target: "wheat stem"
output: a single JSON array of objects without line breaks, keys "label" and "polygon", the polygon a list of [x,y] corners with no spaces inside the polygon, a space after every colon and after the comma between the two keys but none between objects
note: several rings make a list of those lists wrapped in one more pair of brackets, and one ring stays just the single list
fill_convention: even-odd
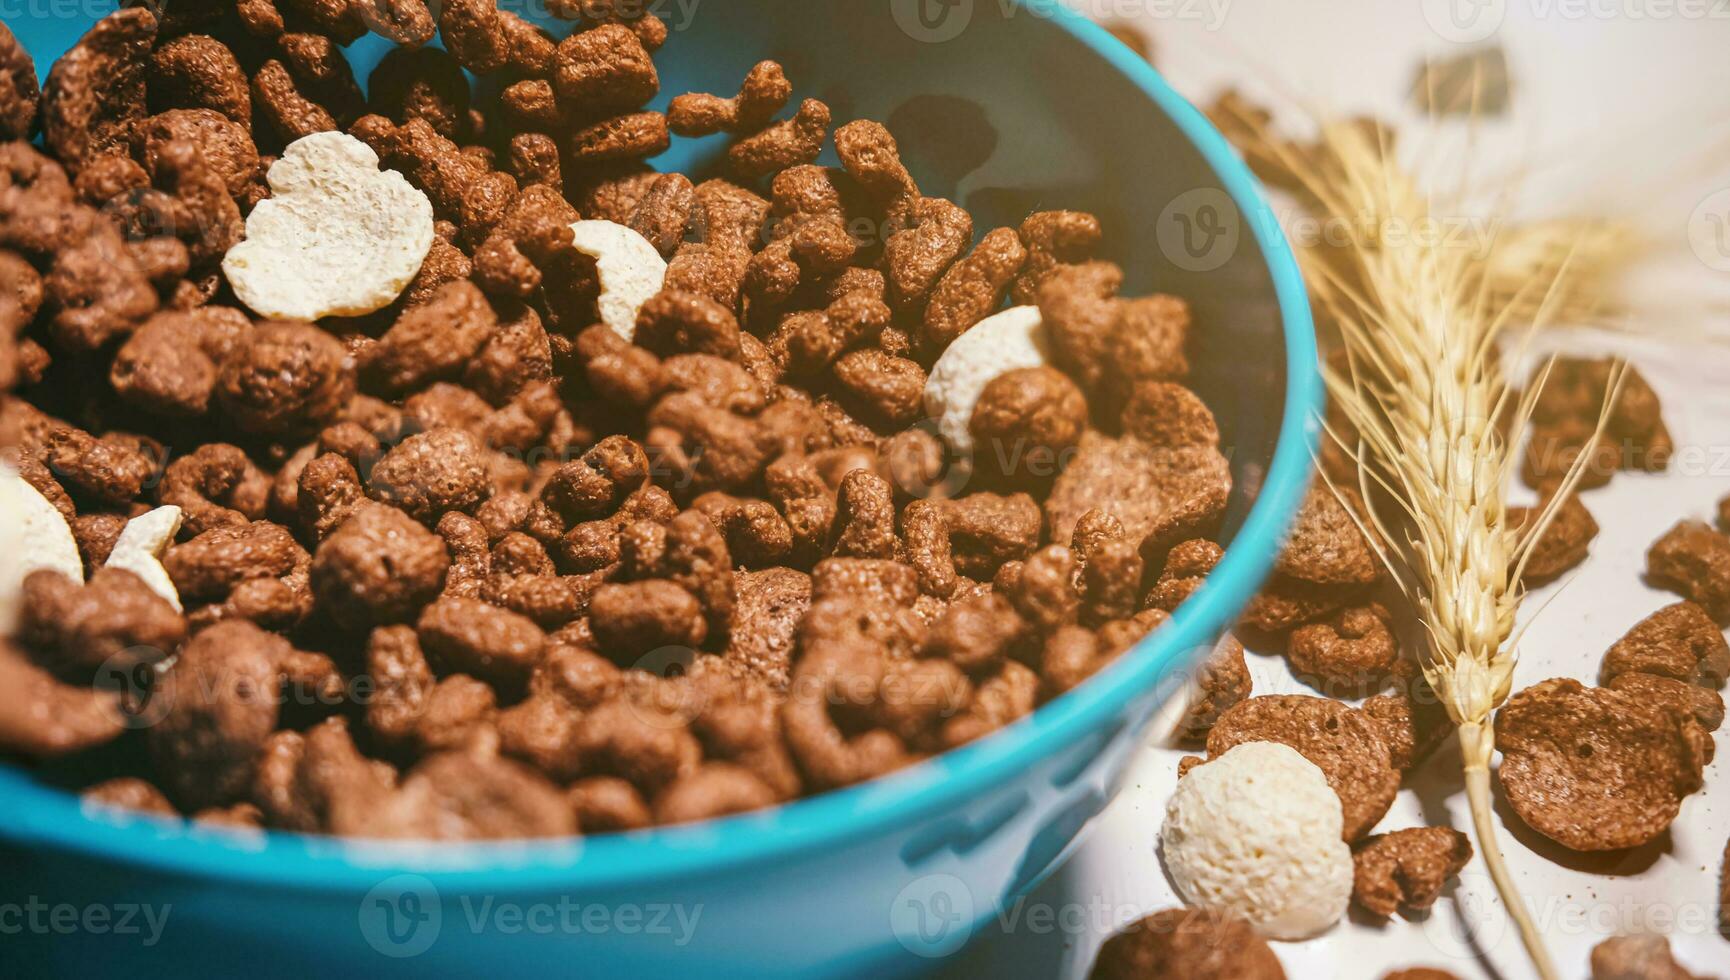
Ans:
[{"label": "wheat stem", "polygon": [[1458,738],[1462,751],[1465,785],[1480,852],[1498,893],[1517,928],[1523,945],[1541,980],[1556,980],[1558,974],[1542,938],[1506,866],[1491,819],[1490,762],[1494,749],[1493,727],[1483,723],[1466,723],[1458,727]]}]

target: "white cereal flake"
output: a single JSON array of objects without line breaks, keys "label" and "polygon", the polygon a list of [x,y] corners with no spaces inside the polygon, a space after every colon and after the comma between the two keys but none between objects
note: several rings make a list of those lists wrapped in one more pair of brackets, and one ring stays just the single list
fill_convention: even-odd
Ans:
[{"label": "white cereal flake", "polygon": [[246,219],[246,239],[228,251],[222,269],[239,299],[260,316],[311,321],[327,316],[359,316],[391,304],[414,278],[429,251],[434,237],[432,208],[426,196],[395,171],[380,171],[378,156],[364,142],[339,132],[320,132],[292,142],[266,174],[273,196],[257,205]]},{"label": "white cereal flake", "polygon": [[129,520],[116,541],[104,567],[125,569],[139,577],[146,585],[165,599],[178,611],[183,610],[177,590],[160,561],[163,554],[173,542],[182,522],[182,510],[178,506],[166,505],[154,509]]},{"label": "white cereal flake", "polygon": [[631,228],[607,220],[582,220],[572,224],[573,248],[596,259],[600,289],[598,311],[602,322],[627,341],[633,340],[638,312],[644,303],[662,290],[668,265],[655,247],[640,234]]},{"label": "white cereal flake", "polygon": [[70,528],[59,510],[10,466],[0,465],[0,546],[8,558],[0,562],[0,635],[11,635],[16,631],[22,596],[23,581],[32,572],[45,569],[59,572],[79,582],[84,581],[82,560]]},{"label": "white cereal flake", "polygon": [[938,433],[959,457],[970,457],[974,443],[969,428],[974,409],[986,386],[997,377],[1014,370],[1047,366],[1051,361],[1049,336],[1036,306],[1016,306],[993,315],[971,327],[947,347],[931,368],[923,395],[925,411],[936,421]]}]

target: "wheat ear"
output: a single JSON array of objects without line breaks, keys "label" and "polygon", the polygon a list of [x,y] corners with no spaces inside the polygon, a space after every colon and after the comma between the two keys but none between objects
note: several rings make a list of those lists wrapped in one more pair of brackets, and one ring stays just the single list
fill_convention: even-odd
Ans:
[{"label": "wheat ear", "polygon": [[[1495,746],[1492,713],[1508,696],[1517,652],[1516,617],[1523,595],[1519,577],[1527,556],[1581,476],[1588,454],[1582,454],[1537,519],[1522,528],[1509,524],[1505,494],[1516,460],[1514,447],[1525,428],[1539,385],[1515,397],[1500,371],[1501,338],[1511,325],[1529,334],[1567,311],[1595,306],[1594,288],[1577,270],[1601,271],[1605,232],[1582,223],[1550,222],[1476,244],[1418,231],[1443,227],[1430,201],[1395,161],[1379,128],[1358,123],[1323,125],[1319,144],[1301,149],[1271,136],[1266,118],[1244,112],[1224,123],[1250,157],[1294,177],[1310,207],[1354,232],[1347,242],[1299,250],[1321,319],[1336,331],[1345,362],[1323,369],[1332,399],[1356,434],[1335,436],[1358,463],[1361,497],[1369,503],[1360,520],[1375,527],[1387,544],[1381,554],[1425,630],[1424,675],[1457,725],[1467,795],[1480,852],[1538,974],[1552,980],[1556,969],[1501,856],[1490,804],[1490,768]],[[1520,268],[1525,282],[1510,288],[1509,268]],[[1392,504],[1385,515],[1373,503],[1379,498]]]}]

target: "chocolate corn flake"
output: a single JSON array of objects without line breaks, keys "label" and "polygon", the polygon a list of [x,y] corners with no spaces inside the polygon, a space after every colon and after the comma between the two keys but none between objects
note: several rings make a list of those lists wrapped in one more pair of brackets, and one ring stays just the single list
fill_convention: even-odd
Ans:
[{"label": "chocolate corn flake", "polygon": [[1647,554],[1647,571],[1654,582],[1691,600],[1720,623],[1730,621],[1730,539],[1703,522],[1685,520],[1676,525],[1651,546]]},{"label": "chocolate corn flake", "polygon": [[1444,886],[1473,856],[1472,846],[1464,834],[1447,827],[1422,827],[1372,836],[1359,843],[1353,851],[1354,873],[1353,899],[1368,912],[1386,918],[1402,908],[1420,911],[1429,908],[1439,897]]},{"label": "chocolate corn flake", "polygon": [[1209,758],[1216,758],[1238,744],[1253,741],[1273,741],[1288,745],[1320,768],[1341,800],[1344,819],[1343,838],[1349,842],[1363,837],[1387,811],[1399,787],[1400,778],[1376,724],[1363,712],[1336,701],[1303,695],[1265,695],[1246,699],[1225,712],[1214,724],[1206,739]]},{"label": "chocolate corn flake", "polygon": [[1286,975],[1273,951],[1248,923],[1229,913],[1196,909],[1169,909],[1158,912],[1127,926],[1104,942],[1090,975],[1095,980],[1137,980],[1148,977],[1179,976],[1196,980],[1282,980]]},{"label": "chocolate corn flake", "polygon": [[1503,758],[1496,773],[1512,808],[1529,826],[1565,846],[1582,851],[1614,850],[1641,845],[1663,833],[1677,814],[1682,798],[1699,789],[1710,738],[1692,716],[1672,705],[1605,688],[1587,688],[1573,680],[1560,678],[1541,682],[1513,695],[1496,716],[1496,739]]}]

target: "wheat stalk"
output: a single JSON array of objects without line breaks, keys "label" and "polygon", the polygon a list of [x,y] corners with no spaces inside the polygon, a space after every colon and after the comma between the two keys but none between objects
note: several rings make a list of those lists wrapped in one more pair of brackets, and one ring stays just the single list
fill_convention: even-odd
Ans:
[{"label": "wheat stalk", "polygon": [[1382,131],[1359,122],[1324,125],[1317,145],[1302,149],[1272,137],[1264,114],[1238,111],[1222,125],[1254,160],[1296,180],[1311,207],[1356,233],[1344,244],[1299,250],[1319,313],[1337,333],[1345,364],[1324,370],[1331,396],[1354,432],[1333,434],[1358,463],[1360,497],[1369,503],[1359,519],[1380,533],[1382,557],[1425,628],[1424,675],[1457,725],[1466,789],[1480,852],[1538,973],[1547,980],[1557,976],[1549,954],[1506,868],[1491,817],[1489,775],[1494,748],[1492,713],[1508,696],[1517,653],[1516,616],[1524,594],[1519,578],[1527,557],[1578,480],[1588,454],[1583,454],[1535,521],[1522,528],[1509,525],[1505,495],[1516,461],[1515,450],[1541,383],[1515,398],[1499,369],[1500,341],[1511,326],[1530,333],[1567,313],[1599,306],[1595,277],[1614,266],[1622,236],[1598,223],[1550,222],[1493,235],[1486,244],[1415,231],[1440,227],[1433,204],[1394,160]]}]

